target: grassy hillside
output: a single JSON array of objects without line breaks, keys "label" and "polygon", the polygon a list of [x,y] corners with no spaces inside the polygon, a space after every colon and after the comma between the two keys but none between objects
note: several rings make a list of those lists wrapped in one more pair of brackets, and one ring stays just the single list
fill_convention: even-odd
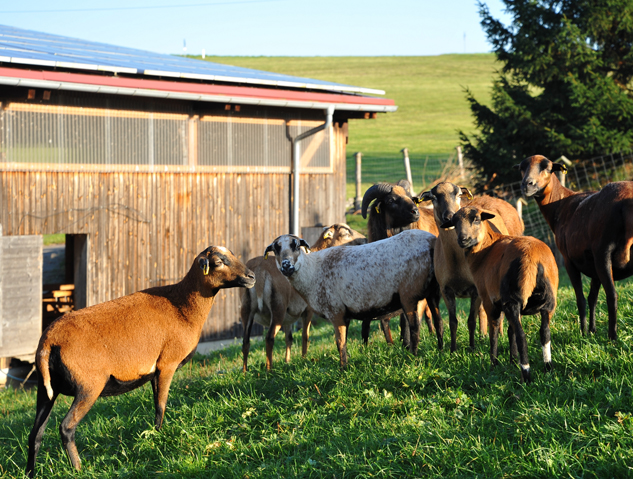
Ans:
[{"label": "grassy hillside", "polygon": [[380,114],[376,120],[355,120],[351,122],[348,152],[360,151],[369,156],[387,156],[395,154],[399,157],[401,148],[408,147],[412,155],[450,154],[458,142],[457,129],[472,131],[472,119],[463,91],[466,86],[484,101],[489,97],[491,82],[495,69],[495,57],[491,54],[464,54],[418,57],[206,57],[210,61],[360,86],[385,90],[387,98],[394,99],[399,108],[396,113]]}]

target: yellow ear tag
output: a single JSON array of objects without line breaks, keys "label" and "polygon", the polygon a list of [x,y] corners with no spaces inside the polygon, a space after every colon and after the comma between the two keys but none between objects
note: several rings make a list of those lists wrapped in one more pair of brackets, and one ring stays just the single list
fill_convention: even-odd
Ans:
[{"label": "yellow ear tag", "polygon": [[268,257],[269,253],[270,252],[266,252],[264,256],[265,261]]},{"label": "yellow ear tag", "polygon": [[330,230],[329,230],[323,235],[323,239],[329,239],[333,237],[333,232]]},{"label": "yellow ear tag", "polygon": [[208,275],[209,273],[210,267],[208,263],[207,263],[204,268],[203,271],[204,275]]},{"label": "yellow ear tag", "polygon": [[561,172],[562,170],[563,174],[567,174],[568,172],[568,170],[566,166],[565,165],[561,165],[562,167]]},{"label": "yellow ear tag", "polygon": [[467,198],[468,200],[472,200],[473,198],[473,196],[471,192],[468,188],[466,188],[467,194]]},{"label": "yellow ear tag", "polygon": [[375,208],[376,213],[380,214],[378,213],[380,213],[379,205],[376,205]]}]

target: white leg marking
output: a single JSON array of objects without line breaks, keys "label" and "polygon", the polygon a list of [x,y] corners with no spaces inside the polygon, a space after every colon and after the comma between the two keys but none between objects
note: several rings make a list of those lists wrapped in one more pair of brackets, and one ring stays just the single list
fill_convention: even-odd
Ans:
[{"label": "white leg marking", "polygon": [[543,357],[544,363],[547,363],[551,362],[551,342],[549,341],[542,347],[543,349]]},{"label": "white leg marking", "polygon": [[525,371],[529,371],[530,370],[530,366],[528,362],[527,364],[520,364],[521,369]]}]

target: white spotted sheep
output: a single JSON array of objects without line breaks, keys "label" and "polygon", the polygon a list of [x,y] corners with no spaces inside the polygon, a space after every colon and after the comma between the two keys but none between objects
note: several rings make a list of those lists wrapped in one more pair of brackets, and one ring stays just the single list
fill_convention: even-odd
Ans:
[{"label": "white spotted sheep", "polygon": [[[267,328],[266,341],[266,370],[272,369],[274,339],[280,329],[284,329],[286,346],[285,361],[289,363],[292,340],[292,325],[301,318],[302,324],[302,356],[305,357],[308,349],[309,335],[313,312],[278,269],[274,258],[266,258],[259,256],[248,261],[245,265],[252,270],[256,277],[256,284],[254,288],[245,291],[242,297],[241,320],[244,332],[242,349],[243,357],[243,371],[247,372],[250,347],[250,337],[253,324],[257,323]],[[325,228],[311,247],[311,251],[319,251],[323,249],[343,245],[350,246],[367,243],[364,236],[343,223],[338,223]]]},{"label": "white spotted sheep", "polygon": [[151,382],[154,397],[156,430],[161,428],[170,386],[175,371],[189,361],[194,354],[206,319],[219,289],[237,287],[252,287],[255,282],[255,275],[226,248],[211,246],[198,255],[186,276],[177,284],[155,287],[69,313],[55,320],[43,333],[36,352],[36,366],[39,373],[36,416],[30,436],[26,472],[29,477],[34,476],[36,458],[53,405],[59,395],[73,396],[74,400],[60,427],[61,439],[72,464],[77,470],[81,470],[81,462],[75,442],[75,429],[99,397],[119,395]]},{"label": "white spotted sheep", "polygon": [[426,298],[432,311],[438,332],[443,332],[438,308],[439,292],[433,272],[433,250],[436,238],[430,233],[418,230],[409,230],[387,239],[359,246],[331,248],[309,254],[302,248],[310,248],[304,240],[293,235],[283,235],[275,239],[266,249],[265,253],[274,252],[278,268],[286,277],[315,313],[329,320],[334,326],[336,342],[339,351],[341,368],[347,365],[346,335],[350,319],[373,318],[402,309],[406,314],[411,332],[410,352],[417,354],[419,339],[419,321],[417,315],[417,302]]}]

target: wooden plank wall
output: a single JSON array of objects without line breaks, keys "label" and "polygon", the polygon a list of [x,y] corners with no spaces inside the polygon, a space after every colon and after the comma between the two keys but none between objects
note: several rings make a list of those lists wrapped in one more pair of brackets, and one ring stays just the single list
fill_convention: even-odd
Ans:
[{"label": "wooden plank wall", "polygon": [[0,241],[0,249],[2,249],[2,260],[0,264],[0,276],[5,279],[2,284],[2,300],[0,328],[3,330],[0,345],[0,357],[18,357],[29,358],[36,350],[41,333],[42,307],[42,286],[43,247],[42,236],[1,236]]},{"label": "wooden plank wall", "polygon": [[[211,244],[227,246],[243,261],[261,254],[273,238],[289,231],[290,180],[288,174],[189,173],[28,171],[0,171],[0,221],[6,236],[62,233],[88,235],[88,306],[150,287],[179,281],[189,269],[195,256]],[[301,213],[301,225],[328,224],[344,221],[345,189],[345,132],[341,125],[333,127],[333,148],[334,173],[302,175],[303,206]],[[203,332],[203,340],[226,338],[242,335],[239,317],[240,290],[224,290],[219,293]]]}]

